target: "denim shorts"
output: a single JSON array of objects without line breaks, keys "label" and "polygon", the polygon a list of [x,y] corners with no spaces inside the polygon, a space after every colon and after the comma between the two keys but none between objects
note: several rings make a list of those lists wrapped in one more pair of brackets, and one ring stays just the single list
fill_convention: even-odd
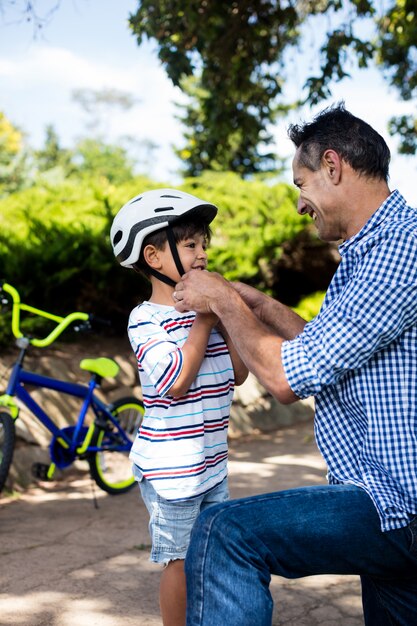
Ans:
[{"label": "denim shorts", "polygon": [[169,501],[159,495],[149,481],[144,478],[139,482],[141,494],[150,516],[149,528],[152,544],[150,558],[151,562],[167,564],[170,560],[185,559],[190,539],[191,530],[199,513],[212,505],[226,501],[229,497],[227,478],[209,492],[186,500],[178,501]]}]

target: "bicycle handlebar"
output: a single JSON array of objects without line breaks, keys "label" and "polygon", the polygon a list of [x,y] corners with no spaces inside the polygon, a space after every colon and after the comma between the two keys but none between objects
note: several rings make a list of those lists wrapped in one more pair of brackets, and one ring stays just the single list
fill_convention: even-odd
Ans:
[{"label": "bicycle handlebar", "polygon": [[36,347],[46,347],[52,344],[57,338],[69,325],[78,320],[85,322],[90,321],[90,314],[79,312],[74,312],[64,317],[58,316],[25,304],[20,302],[20,296],[17,290],[12,286],[6,282],[0,280],[0,293],[2,290],[11,296],[13,304],[12,309],[12,333],[17,339],[24,337],[20,329],[20,312],[23,311],[54,321],[57,325],[47,336],[41,339],[33,338],[29,338],[29,343]]}]

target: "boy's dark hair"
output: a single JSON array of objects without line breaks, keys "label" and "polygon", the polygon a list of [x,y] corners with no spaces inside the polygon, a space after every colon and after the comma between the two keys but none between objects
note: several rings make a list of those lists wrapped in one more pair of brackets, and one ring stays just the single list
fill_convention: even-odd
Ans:
[{"label": "boy's dark hair", "polygon": [[389,174],[390,152],[385,140],[368,124],[345,109],[343,101],[323,110],[316,116],[312,122],[298,125],[294,124],[288,127],[288,136],[297,148],[301,148],[299,152],[299,164],[313,171],[320,169],[322,156],[326,150],[332,149],[358,173],[374,178],[388,181]]},{"label": "boy's dark hair", "polygon": [[[195,235],[203,235],[209,244],[212,234],[210,226],[205,220],[197,217],[190,218],[185,217],[174,222],[171,228],[176,243]],[[144,274],[148,277],[150,276],[149,267],[144,258],[143,251],[147,245],[154,245],[159,251],[168,243],[167,228],[164,228],[146,236],[143,242],[140,254],[139,259],[133,266],[135,270]]]}]

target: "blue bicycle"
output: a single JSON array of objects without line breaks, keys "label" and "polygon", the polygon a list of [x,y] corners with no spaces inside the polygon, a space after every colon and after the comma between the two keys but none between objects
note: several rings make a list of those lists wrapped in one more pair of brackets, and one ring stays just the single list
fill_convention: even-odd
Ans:
[{"label": "blue bicycle", "polygon": [[[90,329],[95,317],[78,311],[61,317],[22,303],[18,291],[8,283],[0,281],[0,298],[12,301],[12,313],[11,324],[19,354],[12,368],[5,393],[0,396],[0,492],[4,487],[12,461],[15,442],[15,422],[19,415],[18,399],[50,432],[52,436],[49,447],[50,465],[35,463],[32,469],[36,477],[43,480],[52,479],[56,468],[63,469],[70,466],[77,458],[88,461],[91,477],[101,489],[111,494],[124,493],[134,486],[135,482],[128,456],[134,438],[142,420],[144,411],[142,402],[133,397],[124,397],[111,404],[104,404],[94,392],[105,377],[115,377],[120,369],[117,363],[110,358],[85,359],[80,362],[80,368],[91,373],[89,384],[79,384],[61,380],[32,372],[24,369],[24,358],[30,346],[42,348],[52,344],[68,326],[77,322],[77,330]],[[81,399],[81,408],[75,425],[59,428],[52,419],[33,398],[25,385],[53,390]],[[20,327],[21,311],[50,320],[55,324],[53,330],[44,338],[35,338],[24,335]]]}]

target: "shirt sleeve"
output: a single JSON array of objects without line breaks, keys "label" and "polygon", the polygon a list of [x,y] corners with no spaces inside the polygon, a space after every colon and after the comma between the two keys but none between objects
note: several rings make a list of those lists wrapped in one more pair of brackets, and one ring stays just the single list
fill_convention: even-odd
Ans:
[{"label": "shirt sleeve", "polygon": [[138,363],[139,372],[144,371],[160,397],[166,396],[178,378],[182,370],[183,362],[182,352],[166,331],[157,324],[148,320],[139,320],[131,316],[129,321],[128,330],[128,335]]},{"label": "shirt sleeve", "polygon": [[325,387],[335,383],[348,372],[359,368],[377,353],[393,342],[399,340],[406,329],[417,323],[417,242],[411,234],[390,233],[381,240],[365,243],[356,254],[359,259],[344,287],[330,300],[325,301],[317,317],[307,324],[301,334],[293,340],[284,342],[282,348],[283,365],[289,385],[296,395],[302,398],[317,394]]}]

